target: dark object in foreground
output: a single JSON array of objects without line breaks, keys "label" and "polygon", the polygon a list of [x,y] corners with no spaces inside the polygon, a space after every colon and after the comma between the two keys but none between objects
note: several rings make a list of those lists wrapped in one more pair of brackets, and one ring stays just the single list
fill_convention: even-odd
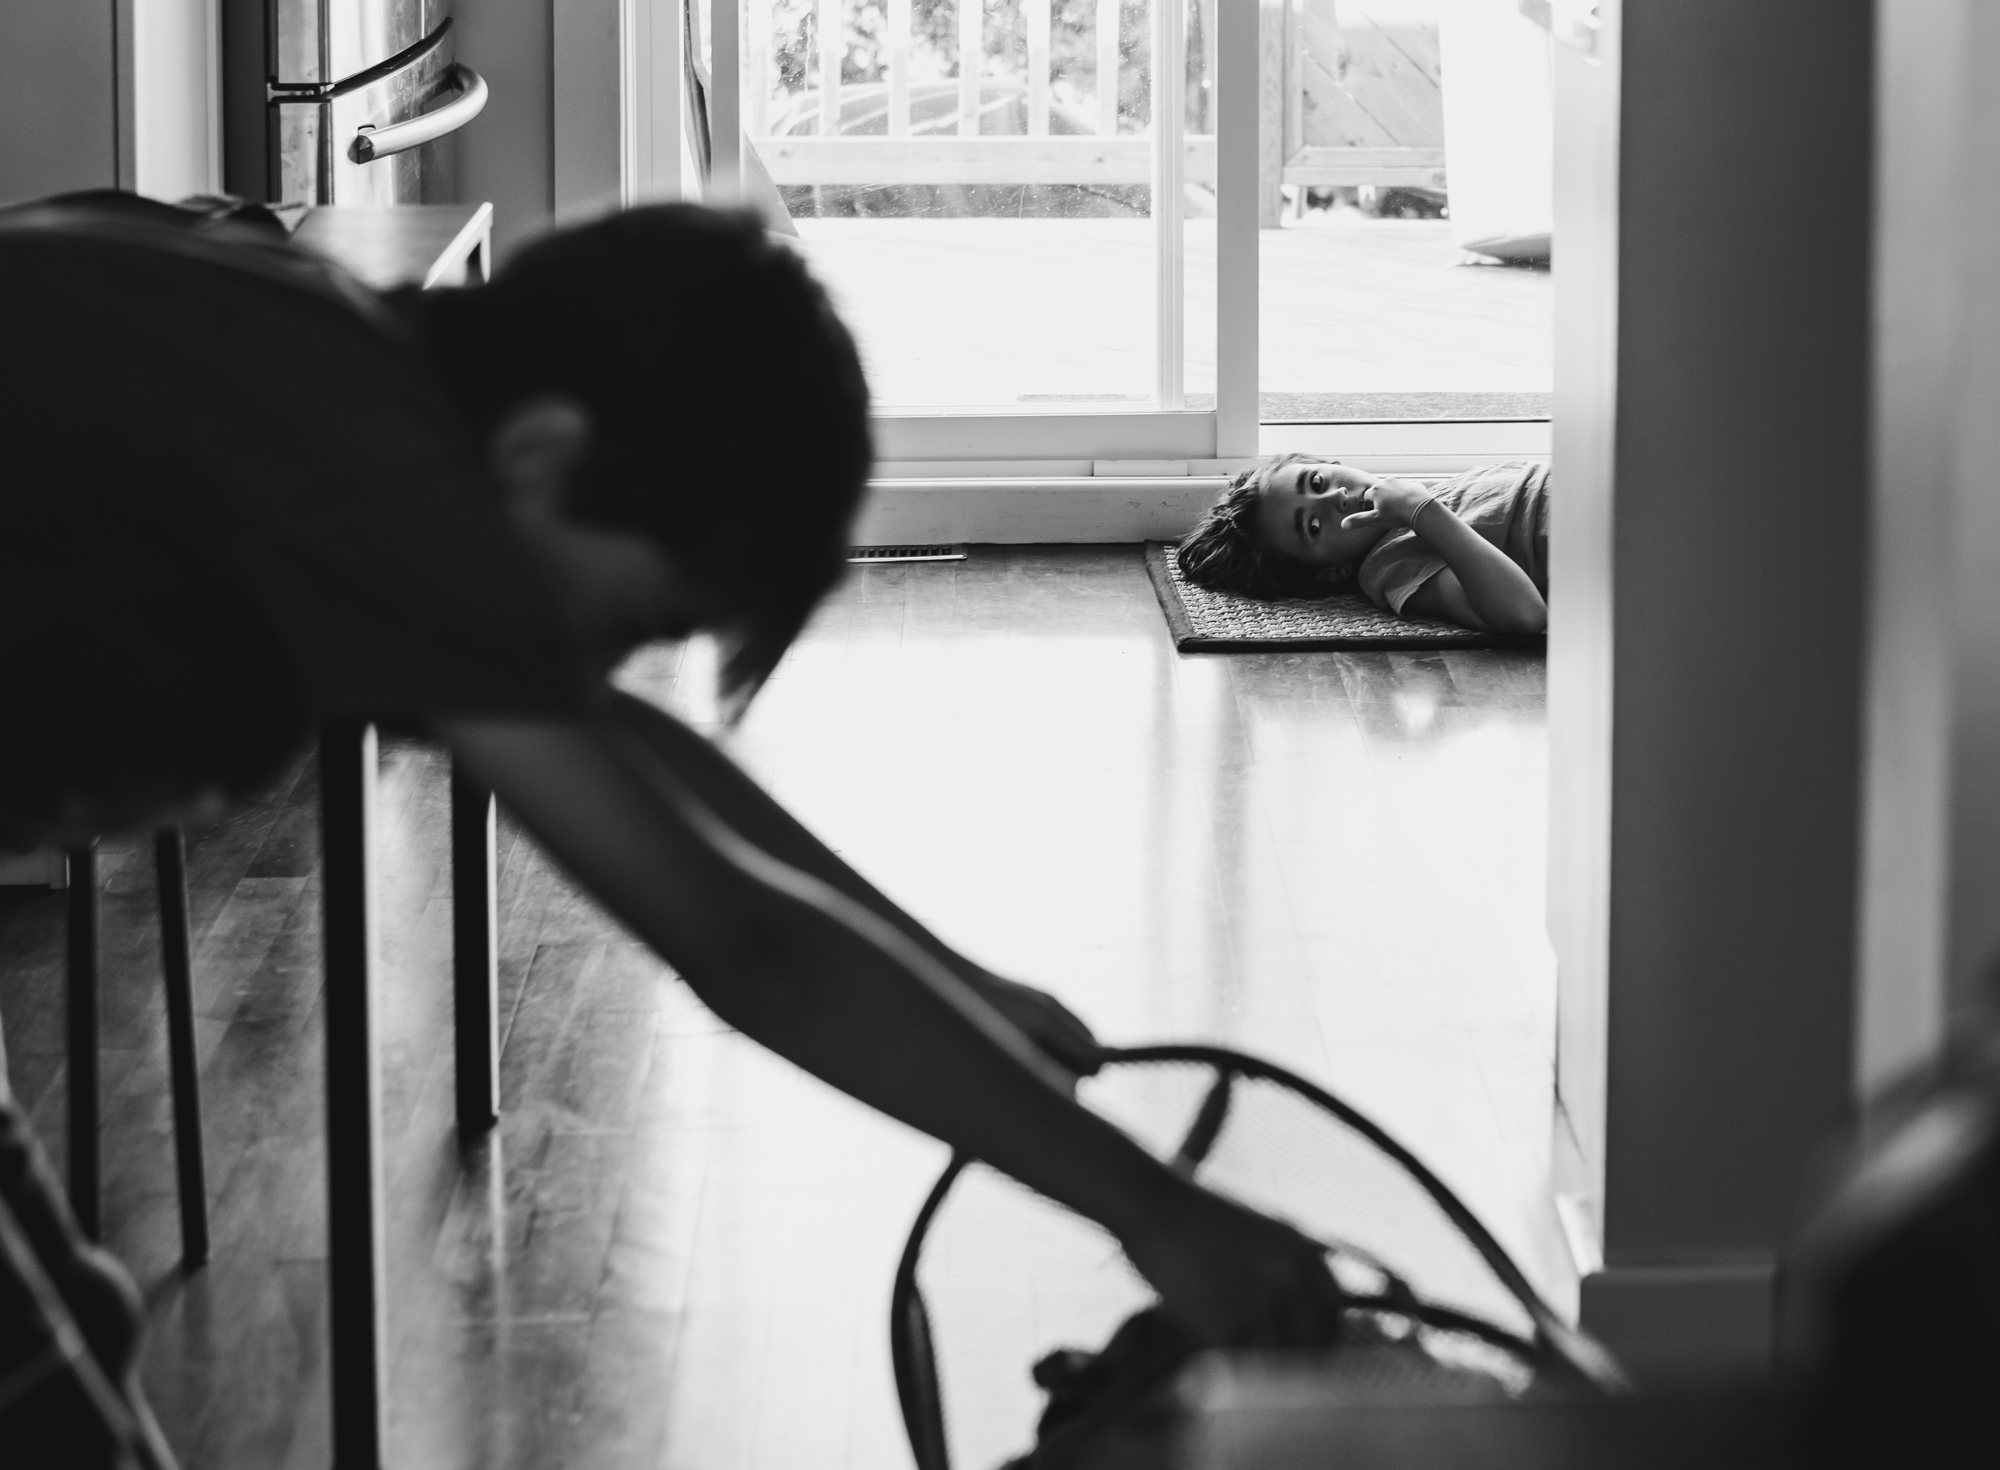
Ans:
[{"label": "dark object in foreground", "polygon": [[1035,1450],[1009,1463],[1005,1470],[1058,1470],[1086,1460],[1097,1470],[1134,1470],[1170,1462],[1172,1442],[1180,1423],[1175,1383],[1179,1371],[1200,1348],[1156,1306],[1127,1319],[1098,1353],[1061,1348],[1034,1364],[1033,1380],[1047,1395],[1047,1405],[1037,1425]]},{"label": "dark object in foreground", "polygon": [[1780,1307],[1781,1357],[1812,1463],[1829,1467],[1983,1465],[2000,1461],[2000,1425],[1992,1410],[2000,1373],[2000,1008],[1989,999],[1987,1013],[1964,1018],[1942,1065],[1891,1093],[1873,1109],[1786,1261]]},{"label": "dark object in foreground", "polygon": [[1236,1361],[1205,1364],[1181,1384],[1187,1429],[1175,1445],[1185,1470],[1297,1470],[1334,1464],[1359,1470],[1421,1465],[1426,1470],[1681,1470],[1750,1470],[1916,1470],[1993,1465],[2000,1453],[1992,1402],[2000,1374],[2000,1027],[1991,1016],[1964,1020],[1942,1064],[1908,1081],[1874,1106],[1847,1146],[1782,1266],[1777,1378],[1725,1384],[1674,1384],[1615,1401],[1480,1406],[1342,1393],[1334,1381],[1283,1365]]},{"label": "dark object in foreground", "polygon": [[1384,1392],[1369,1383],[1353,1387],[1282,1361],[1233,1358],[1204,1360],[1182,1381],[1183,1421],[1171,1461],[1176,1470],[1581,1470],[1798,1470],[1802,1466],[1779,1398],[1768,1383],[1717,1385],[1589,1400],[1558,1397],[1472,1402]]},{"label": "dark object in foreground", "polygon": [[141,1330],[140,1295],[117,1262],[86,1240],[18,1106],[0,1086],[0,1458],[8,1464],[47,1464],[91,1470],[169,1470],[174,1463],[140,1390],[137,1370]]},{"label": "dark object in foreground", "polygon": [[[207,1262],[210,1247],[199,1072],[196,1048],[185,838],[178,824],[157,830],[154,845],[167,1021],[170,1080],[183,1264],[191,1269]],[[98,1054],[99,882],[95,841],[72,850],[69,856],[67,971],[69,1201],[86,1238],[100,1240],[100,1127]]]},{"label": "dark object in foreground", "polygon": [[1265,599],[1204,588],[1189,582],[1180,570],[1169,543],[1148,543],[1145,549],[1146,569],[1179,652],[1233,652],[1400,648],[1542,648],[1545,638],[1485,633],[1430,618],[1405,617],[1379,609],[1356,591],[1323,597]]},{"label": "dark object in foreground", "polygon": [[[1603,1398],[1624,1386],[1619,1371],[1601,1348],[1560,1320],[1470,1210],[1407,1150],[1347,1104],[1282,1068],[1240,1053],[1203,1046],[1160,1046],[1108,1052],[1100,1072],[1080,1085],[1080,1095],[1196,1182],[1289,1222],[1326,1246],[1329,1269],[1349,1299],[1336,1340],[1308,1358],[1316,1374],[1354,1388],[1459,1404],[1548,1397]],[[1094,1228],[956,1157],[932,1191],[911,1232],[893,1293],[891,1335],[899,1395],[919,1470],[984,1470],[1027,1437],[1028,1425],[993,1404],[1016,1395],[991,1379],[1035,1361],[1034,1381],[1047,1395],[1031,1451],[1010,1463],[1018,1470],[1110,1470],[1163,1464],[1184,1417],[1175,1381],[1200,1347],[1157,1309]],[[1050,1332],[1067,1341],[1104,1341],[1102,1350],[1051,1347]]]},{"label": "dark object in foreground", "polygon": [[1990,1399],[2000,1375],[2000,1024],[1991,1017],[1963,1022],[1943,1063],[1879,1101],[1846,1148],[1782,1267],[1778,1376],[1740,1381],[1672,1380],[1633,1396],[1594,1392],[1576,1376],[1542,1374],[1523,1388],[1462,1361],[1426,1374],[1408,1347],[1349,1335],[1325,1355],[1240,1353],[1202,1358],[1155,1310],[1125,1322],[1100,1353],[1056,1352],[1037,1365],[1036,1380],[1049,1394],[1035,1449],[1014,1470],[1116,1470],[1172,1464],[1191,1470],[1372,1470],[1421,1465],[1426,1470],[1666,1470],[1695,1465],[1724,1470],[1865,1470],[1989,1465],[2000,1450]]}]

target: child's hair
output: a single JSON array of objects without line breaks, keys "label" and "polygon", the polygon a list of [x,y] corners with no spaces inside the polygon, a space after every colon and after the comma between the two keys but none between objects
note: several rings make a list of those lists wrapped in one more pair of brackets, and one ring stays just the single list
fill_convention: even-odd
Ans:
[{"label": "child's hair", "polygon": [[1262,491],[1272,471],[1297,463],[1314,461],[1312,456],[1293,453],[1280,456],[1256,468],[1239,473],[1180,543],[1176,553],[1181,572],[1192,582],[1204,588],[1266,598],[1324,595],[1340,589],[1323,578],[1321,568],[1268,552],[1258,541],[1256,523]]},{"label": "child's hair", "polygon": [[678,204],[633,209],[544,237],[520,250],[486,287],[424,294],[418,302],[435,323],[448,378],[476,424],[487,429],[518,404],[545,392],[571,395],[591,413],[594,433],[573,510],[580,519],[644,535],[729,604],[733,645],[722,672],[723,694],[741,709],[845,570],[849,533],[872,461],[867,389],[855,343],[798,255],[769,238],[755,215]]}]

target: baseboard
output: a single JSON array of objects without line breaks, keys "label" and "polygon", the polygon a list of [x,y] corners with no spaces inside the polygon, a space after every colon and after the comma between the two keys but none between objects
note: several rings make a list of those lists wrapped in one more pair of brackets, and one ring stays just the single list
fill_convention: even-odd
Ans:
[{"label": "baseboard", "polygon": [[1178,539],[1227,483],[1221,477],[1197,476],[1158,478],[1091,476],[1054,479],[886,479],[874,481],[852,539],[855,545],[893,545],[911,543],[1113,543]]},{"label": "baseboard", "polygon": [[1581,1284],[1581,1325],[1606,1344],[1642,1386],[1650,1379],[1765,1372],[1769,1369],[1773,1348],[1775,1263],[1770,1257],[1718,1262],[1609,1267],[1586,1277]]},{"label": "baseboard", "polygon": [[[1229,475],[1256,462],[1252,459],[1161,458],[1114,460],[1083,458],[997,459],[988,457],[927,458],[908,452],[882,458],[852,540],[857,546],[951,542],[1002,544],[1047,543],[1117,543],[1179,539],[1219,493]],[[1377,474],[1437,478],[1503,459],[1546,456],[1547,422],[1489,424],[1306,424],[1265,426],[1274,447],[1320,454]]]}]

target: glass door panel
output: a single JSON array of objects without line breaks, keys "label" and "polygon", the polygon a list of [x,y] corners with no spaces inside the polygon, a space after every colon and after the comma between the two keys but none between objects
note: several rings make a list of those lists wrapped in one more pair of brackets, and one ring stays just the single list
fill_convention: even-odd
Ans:
[{"label": "glass door panel", "polygon": [[1187,408],[1212,409],[1216,391],[1216,169],[1219,95],[1218,0],[1187,0],[1184,17],[1184,85],[1180,108],[1189,169],[1182,186],[1183,218],[1180,230],[1182,281],[1179,294],[1182,324],[1183,400]]},{"label": "glass door panel", "polygon": [[[1187,29],[1204,0],[735,0],[741,19],[739,72],[745,189],[769,189],[860,340],[879,410],[1021,414],[1135,412],[1182,408],[1189,378],[1186,307],[1190,294],[1187,241],[1213,213],[1214,142],[1200,133],[1201,50]],[[1209,393],[1213,393],[1213,324],[1207,329]]]},{"label": "glass door panel", "polygon": [[1552,384],[1552,136],[1548,36],[1513,0],[1283,0],[1264,24],[1282,24],[1283,44],[1267,31],[1263,53],[1266,143],[1260,185],[1260,418],[1265,422],[1546,418]]}]

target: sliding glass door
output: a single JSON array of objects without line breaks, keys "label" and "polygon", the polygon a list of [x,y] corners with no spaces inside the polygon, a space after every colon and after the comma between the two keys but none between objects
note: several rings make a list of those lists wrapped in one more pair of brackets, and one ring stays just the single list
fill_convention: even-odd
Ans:
[{"label": "sliding glass door", "polygon": [[712,194],[753,203],[794,233],[859,337],[892,457],[1023,461],[1152,453],[1205,459],[1216,454],[1217,39],[1204,0],[711,0],[726,22],[710,39],[714,94]]},{"label": "sliding glass door", "polygon": [[1476,457],[1535,450],[1547,432],[1448,434],[1451,424],[1546,418],[1551,354],[1546,34],[1516,0],[695,0],[689,37],[706,65],[710,198],[751,203],[796,237],[858,334],[877,398],[884,461],[961,466],[970,474],[1076,474],[1081,461],[1156,459],[1215,470],[1280,447],[1368,454],[1444,448]]},{"label": "sliding glass door", "polygon": [[1552,144],[1549,35],[1516,0],[1281,0],[1266,25],[1282,24],[1282,45],[1268,45],[1263,99],[1266,157],[1260,180],[1260,277],[1264,307],[1259,416],[1267,423],[1546,418],[1552,383]]}]

